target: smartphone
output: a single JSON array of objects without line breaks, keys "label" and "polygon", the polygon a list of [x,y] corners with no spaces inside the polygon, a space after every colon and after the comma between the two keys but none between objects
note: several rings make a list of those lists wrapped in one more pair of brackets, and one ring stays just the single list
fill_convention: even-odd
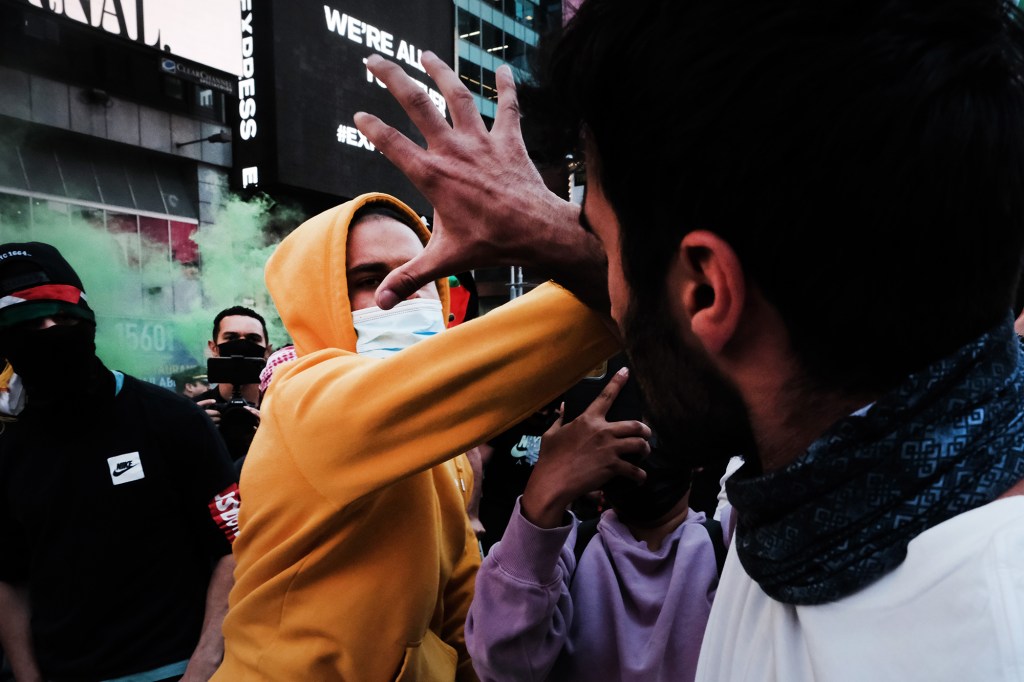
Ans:
[{"label": "smartphone", "polygon": [[[619,353],[600,365],[564,393],[564,410],[563,423],[568,423],[577,417],[590,405],[620,368],[629,365],[625,353]],[[606,417],[607,421],[643,420],[643,405],[641,393],[634,379],[631,375],[608,411]]]}]

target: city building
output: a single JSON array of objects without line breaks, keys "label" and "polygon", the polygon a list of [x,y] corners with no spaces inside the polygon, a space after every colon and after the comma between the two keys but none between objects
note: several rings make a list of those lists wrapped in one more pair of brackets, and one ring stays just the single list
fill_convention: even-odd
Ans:
[{"label": "city building", "polygon": [[[367,56],[376,52],[398,62],[420,81],[443,112],[446,104],[418,63],[423,50],[431,49],[451,64],[474,94],[481,113],[490,121],[495,107],[494,70],[507,62],[524,78],[541,33],[561,20],[563,8],[559,0],[422,0],[383,3],[370,0],[126,0],[110,3],[81,0],[0,0],[0,241],[52,241],[80,271],[99,321],[99,353],[110,365],[171,388],[176,371],[205,362],[204,348],[216,310],[241,302],[266,313],[275,344],[287,341],[262,285],[262,263],[280,237],[305,218],[362,192],[381,189],[401,197],[428,218],[431,210],[417,190],[352,126],[353,113],[370,110],[421,140],[393,99],[363,66]],[[476,272],[482,310],[487,310],[536,285],[518,269]]]},{"label": "city building", "polygon": [[[577,3],[555,0],[454,0],[457,42],[455,69],[462,81],[473,94],[478,109],[489,126],[495,116],[497,93],[494,74],[500,65],[508,64],[516,74],[517,81],[528,80],[533,59],[541,36],[560,25],[564,13],[568,14]],[[521,267],[480,269],[475,274],[481,309],[485,311],[526,292],[540,283]],[[551,184],[560,181],[553,177]]]}]

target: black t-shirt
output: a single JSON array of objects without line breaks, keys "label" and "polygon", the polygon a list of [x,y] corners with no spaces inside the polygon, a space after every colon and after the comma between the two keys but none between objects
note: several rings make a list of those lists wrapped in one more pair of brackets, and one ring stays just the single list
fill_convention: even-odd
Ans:
[{"label": "black t-shirt", "polygon": [[221,419],[218,430],[226,445],[233,461],[240,467],[238,463],[247,453],[255,434],[255,428],[259,423],[257,417],[239,404],[229,406],[229,401],[224,399],[221,395],[218,387],[213,387],[203,393],[192,398],[196,402],[213,398],[221,412]]},{"label": "black t-shirt", "polygon": [[480,541],[486,553],[494,543],[500,540],[508,524],[516,500],[524,491],[539,455],[542,434],[553,420],[554,414],[540,422],[535,414],[532,423],[519,423],[486,443],[493,449],[490,459],[484,466],[483,485],[479,508],[479,517],[486,530]]},{"label": "black t-shirt", "polygon": [[0,581],[29,585],[35,652],[45,678],[53,680],[99,680],[144,671],[190,657],[198,640],[205,612],[206,592],[213,564],[231,551],[230,542],[237,530],[237,479],[225,447],[209,417],[188,398],[126,376],[119,395],[85,420],[62,424],[29,408],[0,435]]}]

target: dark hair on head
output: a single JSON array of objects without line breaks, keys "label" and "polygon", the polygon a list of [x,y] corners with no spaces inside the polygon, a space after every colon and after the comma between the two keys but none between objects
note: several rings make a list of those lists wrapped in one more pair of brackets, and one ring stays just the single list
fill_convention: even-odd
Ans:
[{"label": "dark hair on head", "polygon": [[371,216],[382,216],[391,218],[416,230],[416,226],[412,222],[412,218],[404,213],[386,203],[371,201],[356,210],[350,223],[350,226],[354,226]]},{"label": "dark hair on head", "polygon": [[550,53],[536,84],[522,99],[527,122],[534,116],[551,118],[564,154],[572,135],[586,135],[588,179],[597,181],[619,220],[624,271],[635,298],[662,297],[667,269],[685,233],[704,228],[724,238],[738,254],[749,282],[779,311],[809,383],[850,392],[883,390],[1002,321],[1013,303],[1024,237],[1024,37],[1019,10],[1007,0],[950,0],[928,3],[893,0],[770,0],[752,4],[709,0],[586,0]]},{"label": "dark hair on head", "polygon": [[221,322],[225,317],[232,316],[246,316],[258,320],[261,324],[265,342],[269,344],[269,336],[265,319],[258,313],[250,308],[241,305],[237,305],[225,309],[218,313],[214,320],[212,338],[215,341],[218,335]]}]

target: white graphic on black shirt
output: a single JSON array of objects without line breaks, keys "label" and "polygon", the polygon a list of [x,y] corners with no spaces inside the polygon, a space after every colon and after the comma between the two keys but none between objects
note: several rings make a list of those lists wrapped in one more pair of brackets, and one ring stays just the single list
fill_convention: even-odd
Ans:
[{"label": "white graphic on black shirt", "polygon": [[510,454],[514,459],[524,459],[526,464],[532,467],[538,461],[541,444],[541,437],[533,435],[523,435],[518,443],[511,449]]},{"label": "white graphic on black shirt", "polygon": [[144,473],[139,452],[132,452],[108,458],[107,461],[112,482],[115,485],[120,485],[127,482],[138,480],[144,478]]}]

